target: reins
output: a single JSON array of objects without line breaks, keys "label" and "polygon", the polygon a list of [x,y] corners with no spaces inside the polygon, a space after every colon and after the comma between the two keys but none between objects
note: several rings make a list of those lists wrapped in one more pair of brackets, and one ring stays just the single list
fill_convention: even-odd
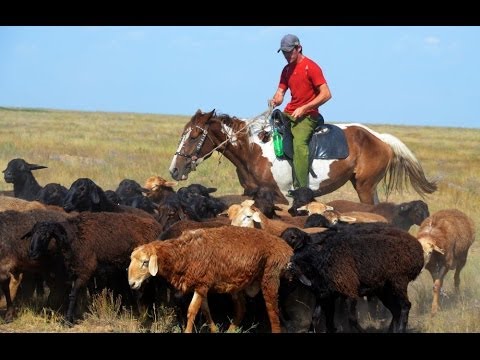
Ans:
[{"label": "reins", "polygon": [[[193,163],[210,155],[215,151],[217,151],[220,153],[220,157],[218,160],[218,165],[220,164],[221,158],[224,154],[226,147],[224,148],[223,152],[218,149],[227,143],[231,141],[232,137],[233,137],[241,132],[246,128],[252,125],[257,121],[264,115],[267,119],[273,111],[273,106],[269,106],[269,109],[253,119],[252,121],[248,122],[245,121],[245,125],[238,130],[230,134],[226,134],[227,138],[216,146],[210,151],[201,157],[194,161],[192,160]],[[203,145],[204,139],[200,141],[196,148],[196,152],[198,153]],[[207,135],[208,131],[196,126],[200,129]],[[196,164],[192,164],[192,169],[194,170]],[[208,137],[213,144],[215,144],[212,139]],[[181,154],[185,157],[186,155]],[[191,158],[193,157],[189,156]]]}]

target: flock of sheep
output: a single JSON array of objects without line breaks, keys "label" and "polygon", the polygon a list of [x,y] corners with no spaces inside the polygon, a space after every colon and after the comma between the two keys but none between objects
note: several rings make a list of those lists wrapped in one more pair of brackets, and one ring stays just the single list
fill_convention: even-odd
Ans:
[{"label": "flock of sheep", "polygon": [[[13,321],[18,305],[36,295],[41,296],[48,288],[47,307],[65,314],[65,322],[72,327],[85,311],[88,296],[107,288],[137,315],[150,314],[157,304],[171,306],[175,309],[179,324],[185,332],[194,332],[204,321],[213,333],[226,326],[232,331],[246,324],[257,323],[259,331],[284,332],[336,332],[335,312],[346,309],[351,330],[362,331],[357,318],[357,302],[380,300],[392,315],[389,332],[407,332],[410,303],[406,288],[425,268],[433,278],[432,316],[439,310],[439,296],[446,273],[455,269],[454,284],[457,292],[460,284],[460,274],[475,236],[474,222],[458,209],[447,209],[430,214],[426,203],[420,200],[397,204],[391,203],[365,204],[342,200],[321,204],[311,189],[303,188],[292,191],[291,206],[274,204],[274,192],[268,188],[259,188],[250,195],[211,196],[216,189],[194,184],[174,190],[177,184],[155,175],[147,179],[143,187],[134,180],[124,179],[115,190],[104,190],[91,179],[81,178],[74,181],[68,189],[59,184],[39,185],[31,171],[47,167],[28,163],[22,159],[12,159],[3,172],[5,182],[13,184],[13,192],[0,197],[0,284],[5,300],[5,322]],[[413,224],[420,226],[416,238],[408,232]]]}]

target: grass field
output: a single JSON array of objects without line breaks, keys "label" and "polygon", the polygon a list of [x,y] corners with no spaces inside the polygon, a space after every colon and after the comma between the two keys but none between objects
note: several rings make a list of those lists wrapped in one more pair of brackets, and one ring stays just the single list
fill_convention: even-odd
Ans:
[{"label": "grass field", "polygon": [[[122,179],[127,178],[143,183],[149,176],[158,175],[170,180],[168,169],[184,125],[190,116],[178,116],[147,114],[61,111],[37,109],[20,109],[0,108],[0,166],[3,170],[11,159],[22,158],[28,162],[49,167],[33,172],[41,186],[54,181],[69,188],[74,180],[83,177],[91,178],[105,190],[116,188]],[[480,246],[479,242],[480,194],[480,129],[369,125],[374,131],[389,133],[399,138],[410,148],[420,161],[428,178],[438,180],[438,191],[426,198],[431,213],[442,209],[457,208],[473,218],[477,226],[477,240],[471,248],[466,266],[462,272],[461,295],[456,297],[453,291],[453,271],[447,274],[444,287],[445,293],[442,299],[442,311],[432,319],[429,314],[432,296],[432,279],[426,271],[408,287],[412,306],[409,322],[409,332],[480,332]],[[115,302],[107,293],[93,302],[90,314],[78,325],[71,329],[62,326],[58,315],[43,309],[41,299],[20,309],[18,318],[12,324],[5,324],[0,319],[0,332],[157,332],[178,331],[169,322],[172,314],[166,309],[159,309],[158,319],[148,329],[142,328],[129,312],[122,312],[121,316],[116,315]],[[226,159],[216,154],[200,165],[180,187],[196,182],[219,189],[214,195],[242,194],[234,168]],[[335,192],[324,197],[325,201],[336,199],[358,200],[352,186],[348,184]],[[392,194],[387,201],[401,202],[419,199],[418,194],[408,191]],[[384,324],[372,319],[364,318],[362,323],[368,327],[384,329]],[[13,186],[4,182],[2,175],[0,190],[12,190]],[[386,200],[380,186],[379,193],[381,200]],[[415,234],[418,227],[412,227],[411,232]]]}]

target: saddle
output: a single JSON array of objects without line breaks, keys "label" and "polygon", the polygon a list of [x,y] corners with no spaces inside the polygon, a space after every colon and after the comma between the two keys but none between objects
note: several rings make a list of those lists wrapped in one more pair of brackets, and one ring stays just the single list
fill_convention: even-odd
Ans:
[{"label": "saddle", "polygon": [[[332,124],[319,124],[314,131],[309,144],[309,166],[311,174],[316,177],[311,168],[312,163],[314,159],[321,159],[325,160],[336,159],[343,159],[349,156],[348,144],[343,130],[337,126]],[[281,158],[291,162],[293,158],[293,137],[291,131],[288,117],[285,116],[281,110],[275,109],[272,113],[270,118],[272,129],[276,126],[283,139],[283,146],[284,154]]]}]

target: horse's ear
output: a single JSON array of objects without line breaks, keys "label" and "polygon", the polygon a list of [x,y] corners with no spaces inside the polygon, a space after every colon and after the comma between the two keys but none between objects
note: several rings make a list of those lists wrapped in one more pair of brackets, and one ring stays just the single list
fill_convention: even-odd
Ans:
[{"label": "horse's ear", "polygon": [[214,115],[215,109],[208,113],[200,113],[197,111],[196,115],[195,115],[197,123],[197,125],[202,126],[204,126]]},{"label": "horse's ear", "polygon": [[207,121],[214,115],[215,111],[215,109],[212,110],[212,111],[206,114],[208,117]]}]

